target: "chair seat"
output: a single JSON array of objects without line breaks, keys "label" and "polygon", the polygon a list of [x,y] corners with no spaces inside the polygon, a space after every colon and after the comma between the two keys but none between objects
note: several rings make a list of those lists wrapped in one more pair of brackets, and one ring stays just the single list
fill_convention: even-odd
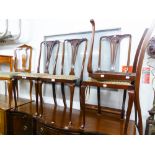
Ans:
[{"label": "chair seat", "polygon": [[104,71],[103,71],[99,70],[101,71],[96,71],[94,72],[89,74],[90,77],[94,79],[101,80],[114,80],[118,79],[119,80],[123,80],[134,81],[136,77],[136,73],[130,73],[118,72]]},{"label": "chair seat", "polygon": [[54,75],[46,73],[18,73],[20,74],[16,74],[15,77],[28,78],[39,78],[41,80],[48,80],[53,81],[51,80],[55,81],[58,80],[59,81],[60,80],[75,81],[79,80],[79,78],[73,75]]},{"label": "chair seat", "polygon": [[91,78],[86,81],[83,81],[83,85],[89,86],[102,87],[107,88],[122,89],[133,89],[133,86],[130,81],[114,80],[101,80],[103,81],[99,80],[101,81],[94,79]]},{"label": "chair seat", "polygon": [[22,72],[17,74],[16,73],[15,77],[19,77],[28,78],[38,78],[42,75],[39,75],[42,73],[30,73],[26,72]]},{"label": "chair seat", "polygon": [[126,85],[130,86],[132,84],[128,81],[120,80],[105,80],[99,81],[95,79],[92,79],[92,78],[87,81],[92,82],[97,82],[105,84],[109,84],[120,85]]},{"label": "chair seat", "polygon": [[9,79],[18,74],[18,72],[2,72],[1,70],[0,75],[0,79],[3,78],[1,79],[7,78],[5,79]]},{"label": "chair seat", "polygon": [[56,75],[44,74],[46,75],[41,75],[41,78],[50,79],[55,79],[55,80],[57,79],[60,80],[58,79],[62,80],[60,79],[65,80],[69,80],[73,81],[74,80],[78,80],[79,78],[73,75]]}]

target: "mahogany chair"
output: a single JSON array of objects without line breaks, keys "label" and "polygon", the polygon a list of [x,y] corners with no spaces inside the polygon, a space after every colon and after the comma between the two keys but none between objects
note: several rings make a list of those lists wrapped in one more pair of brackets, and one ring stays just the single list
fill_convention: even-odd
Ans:
[{"label": "mahogany chair", "polygon": [[[43,76],[41,76],[39,80],[40,80],[39,85],[40,83],[39,90],[41,105],[41,113],[43,113],[43,108],[42,91],[42,84],[45,83],[52,83],[54,86],[56,83],[60,83],[61,84],[61,88],[62,96],[64,104],[64,107],[66,107],[66,101],[64,85],[68,85],[70,89],[70,108],[69,123],[69,127],[71,126],[72,122],[72,113],[73,99],[75,86],[80,85],[80,84],[83,79],[83,73],[85,61],[87,48],[87,39],[85,38],[83,39],[75,39],[65,40],[63,43],[62,61],[61,64],[61,75],[54,75],[50,74]],[[77,53],[78,55],[79,48],[82,43],[86,43],[85,44],[82,61],[81,71],[79,76],[76,76],[75,73],[75,66],[77,58]],[[64,73],[64,69],[65,53],[68,54],[68,52],[65,47],[68,42],[71,46],[71,59],[67,59],[68,62],[71,62],[71,67],[69,73],[69,75]]]},{"label": "mahogany chair", "polygon": [[[57,49],[54,68],[53,73],[54,75],[56,71],[56,63],[58,58],[58,54],[60,43],[60,42],[56,40],[57,41],[45,41],[40,44],[40,50],[38,62],[37,73],[32,73],[24,72],[18,73],[18,74],[14,76],[13,89],[14,87],[14,94],[15,106],[17,109],[17,103],[16,92],[15,88],[17,84],[18,80],[25,80],[34,81],[35,83],[35,87],[36,103],[36,111],[35,115],[38,116],[39,114],[39,113],[38,96],[40,95],[39,92],[39,80],[40,76],[44,76],[48,74],[49,72],[49,67],[50,61],[52,54],[54,48],[56,47]],[[43,50],[46,54],[45,64],[44,73],[40,73],[40,66],[42,54]],[[55,86],[54,84],[53,89],[53,95],[55,103],[56,103]]]},{"label": "mahogany chair", "polygon": [[129,96],[128,102],[128,106],[126,114],[126,119],[124,129],[124,134],[127,134],[128,125],[132,108],[134,102],[135,107],[136,111],[136,116],[138,112],[138,124],[136,124],[138,128],[139,133],[143,135],[143,128],[141,110],[139,98],[139,90],[141,74],[142,65],[146,48],[149,41],[151,35],[155,26],[155,23],[148,29],[145,30],[143,35],[140,41],[136,52],[134,61],[133,65],[133,69],[132,73],[126,72],[128,73],[111,72],[107,72],[99,70],[95,71],[93,71],[92,64],[93,53],[93,49],[95,30],[95,22],[91,19],[91,23],[93,27],[92,38],[91,49],[88,64],[88,70],[90,78],[91,79],[87,81],[83,81],[81,85],[81,99],[80,101],[82,106],[83,116],[83,122],[81,127],[84,128],[85,126],[85,93],[86,87],[91,86],[99,87],[104,88],[121,89],[127,91]]},{"label": "mahogany chair", "polygon": [[[15,72],[20,72],[25,73],[23,72],[27,73],[31,73],[32,56],[32,47],[25,44],[23,45],[22,45],[16,48],[14,52],[15,61],[14,62],[14,68]],[[30,100],[32,100],[32,93],[33,81],[31,80],[29,80],[30,84]],[[19,95],[18,94],[19,94],[18,91],[18,82],[16,86],[17,91],[17,99]]]}]

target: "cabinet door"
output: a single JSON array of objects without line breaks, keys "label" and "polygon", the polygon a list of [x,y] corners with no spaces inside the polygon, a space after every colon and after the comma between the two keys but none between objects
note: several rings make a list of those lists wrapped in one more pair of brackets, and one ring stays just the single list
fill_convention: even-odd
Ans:
[{"label": "cabinet door", "polygon": [[7,133],[13,135],[29,135],[33,134],[33,121],[32,116],[31,116],[27,114],[17,112],[9,111],[7,114]]}]

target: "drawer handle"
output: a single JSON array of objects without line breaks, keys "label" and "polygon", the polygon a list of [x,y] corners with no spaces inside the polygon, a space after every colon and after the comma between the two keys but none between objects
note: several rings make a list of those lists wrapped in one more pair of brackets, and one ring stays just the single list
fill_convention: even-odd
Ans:
[{"label": "drawer handle", "polygon": [[26,119],[28,117],[25,115],[24,114],[23,119]]},{"label": "drawer handle", "polygon": [[28,128],[25,124],[23,128],[24,130],[25,132]]},{"label": "drawer handle", "polygon": [[42,132],[43,134],[44,129],[42,126],[40,129],[41,134]]}]

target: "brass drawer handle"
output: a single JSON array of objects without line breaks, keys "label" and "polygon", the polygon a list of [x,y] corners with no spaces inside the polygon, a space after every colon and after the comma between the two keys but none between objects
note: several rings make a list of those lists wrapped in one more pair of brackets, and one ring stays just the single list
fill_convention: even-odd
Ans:
[{"label": "brass drawer handle", "polygon": [[40,129],[41,134],[42,132],[43,134],[44,129],[42,126]]},{"label": "brass drawer handle", "polygon": [[25,132],[28,128],[25,124],[23,128],[24,130]]},{"label": "brass drawer handle", "polygon": [[25,115],[21,118],[26,119],[27,117],[27,115]]}]

